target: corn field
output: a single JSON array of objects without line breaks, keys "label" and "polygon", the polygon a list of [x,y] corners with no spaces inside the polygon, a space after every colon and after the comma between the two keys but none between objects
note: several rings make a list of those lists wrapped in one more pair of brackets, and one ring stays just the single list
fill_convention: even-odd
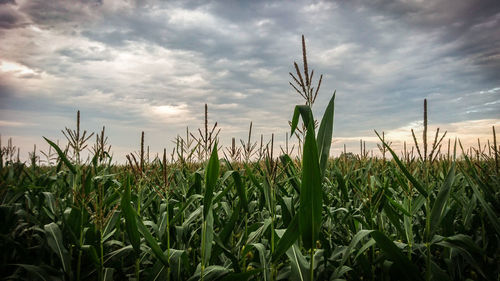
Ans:
[{"label": "corn field", "polygon": [[[216,125],[199,130],[199,136],[187,133],[185,138],[178,138],[171,156],[165,149],[162,156],[150,160],[143,144],[138,153],[128,155],[126,164],[114,165],[103,127],[92,147],[86,147],[92,134],[81,132],[79,113],[76,129],[62,131],[69,141],[66,147],[46,139],[52,150],[44,154],[48,161],[40,166],[35,149],[29,164],[13,160],[13,144],[2,147],[0,173],[1,277],[5,280],[352,280],[500,280],[500,184],[496,138],[487,148],[470,153],[457,141],[449,143],[446,154],[437,131],[433,145],[428,149],[426,130],[420,146],[414,134],[417,154],[395,152],[383,134],[374,133],[380,138],[379,148],[384,157],[370,157],[363,151],[358,155],[344,153],[334,159],[329,156],[333,135],[335,93],[331,98],[321,119],[317,122],[311,109],[321,84],[322,75],[316,87],[312,86],[313,72],[309,72],[303,43],[304,73],[295,62],[292,87],[307,101],[295,107],[290,124],[290,136],[299,137],[300,155],[273,152],[273,144],[257,146],[250,139],[238,148],[234,143],[224,151],[218,141]],[[91,151],[90,159],[84,160],[82,151]]]}]

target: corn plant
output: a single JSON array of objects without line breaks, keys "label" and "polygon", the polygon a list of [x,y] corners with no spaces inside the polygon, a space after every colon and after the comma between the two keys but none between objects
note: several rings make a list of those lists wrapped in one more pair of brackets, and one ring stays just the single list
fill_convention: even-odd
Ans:
[{"label": "corn plant", "polygon": [[[0,148],[0,270],[2,279],[13,280],[303,280],[499,280],[500,240],[499,155],[494,126],[492,140],[478,142],[477,147],[464,147],[459,139],[442,143],[446,134],[435,133],[433,142],[427,145],[427,128],[420,143],[413,131],[414,145],[405,144],[401,152],[395,150],[387,136],[376,131],[382,158],[372,157],[361,139],[359,155],[345,150],[339,158],[329,156],[333,135],[335,92],[330,99],[320,122],[316,123],[312,107],[316,94],[311,82],[313,74],[305,67],[303,76],[297,65],[296,88],[306,97],[307,103],[295,106],[290,123],[291,129],[286,138],[301,135],[299,157],[290,156],[287,149],[275,150],[274,133],[261,134],[260,144],[251,140],[252,122],[247,140],[238,149],[235,139],[226,150],[226,157],[221,159],[222,144],[217,140],[218,130],[215,125],[209,131],[207,109],[205,113],[205,127],[196,137],[187,130],[185,138],[177,137],[169,162],[166,147],[161,155],[150,159],[143,132],[138,152],[128,154],[126,164],[113,164],[113,155],[103,127],[92,147],[86,148],[89,135],[81,132],[78,113],[76,130],[65,129],[68,144],[47,139],[49,152],[37,152],[35,146],[28,165],[15,158],[19,151],[11,139]],[[84,152],[90,155],[86,161],[83,157]],[[306,66],[304,42],[303,51]]]}]

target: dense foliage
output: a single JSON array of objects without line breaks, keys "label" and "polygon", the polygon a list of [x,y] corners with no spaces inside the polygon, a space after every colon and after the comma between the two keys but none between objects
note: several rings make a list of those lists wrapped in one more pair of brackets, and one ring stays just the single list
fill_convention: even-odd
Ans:
[{"label": "dense foliage", "polygon": [[205,105],[205,128],[195,143],[187,131],[185,140],[179,137],[169,162],[165,153],[151,161],[145,155],[143,133],[140,153],[127,155],[127,166],[113,164],[109,146],[103,130],[91,150],[91,159],[82,162],[81,156],[91,135],[80,132],[79,112],[76,130],[64,130],[69,145],[64,149],[46,138],[52,150],[44,154],[47,159],[45,165],[38,165],[35,147],[30,166],[15,160],[15,150],[11,142],[0,150],[0,278],[9,280],[347,280],[500,280],[500,183],[497,146],[494,132],[493,147],[488,143],[488,153],[479,145],[473,158],[456,140],[452,149],[449,141],[447,155],[442,152],[437,130],[431,150],[427,151],[427,109],[424,101],[424,136],[421,151],[413,133],[418,158],[405,150],[400,158],[381,135],[379,147],[383,158],[369,157],[363,148],[360,155],[345,153],[338,158],[328,157],[332,140],[335,93],[318,125],[311,110],[321,85],[322,75],[316,87],[312,87],[313,72],[308,70],[304,38],[302,38],[304,70],[302,75],[296,62],[292,86],[305,100],[305,105],[296,106],[291,123],[291,136],[300,137],[300,157],[288,156],[288,145],[279,158],[273,155],[273,141],[256,151],[250,138],[252,125],[247,142],[237,149],[233,140],[228,156],[218,148],[216,124],[209,130]]},{"label": "dense foliage", "polygon": [[172,162],[157,158],[150,162],[142,158],[128,166],[114,166],[105,148],[97,143],[92,160],[82,163],[79,154],[61,150],[54,142],[48,141],[57,151],[57,161],[52,165],[38,166],[34,160],[29,166],[13,161],[2,162],[0,169],[0,220],[1,230],[0,249],[2,278],[8,280],[26,279],[57,280],[121,280],[125,279],[160,280],[342,280],[465,280],[498,280],[500,255],[500,205],[499,190],[500,182],[493,157],[470,158],[464,153],[457,159],[452,155],[431,161],[414,158],[400,160],[387,144],[381,143],[394,156],[392,160],[351,155],[327,160],[333,119],[333,98],[316,135],[309,106],[297,106],[291,128],[296,127],[301,115],[306,128],[302,156],[293,159],[285,154],[275,158],[269,153],[259,161],[237,162],[221,159],[215,142],[204,164],[180,160]]}]

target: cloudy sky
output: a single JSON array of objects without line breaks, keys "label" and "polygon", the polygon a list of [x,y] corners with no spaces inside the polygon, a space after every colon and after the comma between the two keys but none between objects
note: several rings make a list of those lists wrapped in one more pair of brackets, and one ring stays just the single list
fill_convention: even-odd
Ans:
[{"label": "cloudy sky", "polygon": [[310,68],[325,76],[313,110],[319,119],[332,93],[337,90],[333,152],[337,153],[345,142],[349,150],[357,152],[360,137],[366,140],[368,148],[374,147],[376,139],[372,129],[384,132],[396,144],[409,137],[411,127],[421,132],[423,99],[427,97],[429,104],[429,123],[471,144],[478,136],[485,141],[491,137],[491,125],[500,126],[500,5],[496,0],[434,1],[259,1],[156,1],[88,0],[74,1],[52,0],[0,0],[0,131],[3,143],[11,136],[24,158],[34,143],[43,149],[48,148],[41,136],[63,141],[62,128],[75,126],[76,110],[82,111],[82,128],[96,132],[105,124],[117,160],[122,161],[125,154],[138,149],[141,131],[145,131],[147,144],[155,151],[173,147],[172,140],[177,134],[184,134],[186,126],[193,130],[203,126],[203,105],[208,103],[210,123],[217,121],[222,130],[220,139],[227,145],[232,137],[245,138],[250,121],[253,121],[255,140],[262,133],[266,139],[275,132],[278,144],[283,143],[294,105],[304,102],[288,83],[294,60],[301,64],[301,34],[305,34]]}]

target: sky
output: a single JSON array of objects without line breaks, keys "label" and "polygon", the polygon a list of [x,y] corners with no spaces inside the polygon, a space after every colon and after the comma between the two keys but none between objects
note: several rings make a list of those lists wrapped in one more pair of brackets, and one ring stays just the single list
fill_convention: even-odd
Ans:
[{"label": "sky", "polygon": [[11,137],[25,159],[35,143],[39,149],[47,150],[48,145],[41,136],[65,142],[61,129],[76,127],[76,111],[81,110],[81,128],[95,133],[105,125],[116,161],[124,161],[126,154],[139,149],[141,131],[145,131],[145,141],[153,153],[174,148],[173,140],[177,134],[184,135],[187,127],[194,133],[204,126],[204,103],[208,104],[209,123],[219,122],[221,143],[228,145],[234,136],[237,140],[247,138],[249,123],[253,121],[253,139],[257,141],[262,133],[267,141],[274,132],[276,148],[284,144],[294,106],[305,102],[288,84],[294,61],[302,65],[301,35],[305,34],[309,68],[315,70],[315,80],[323,73],[322,84],[313,109],[316,118],[320,119],[332,94],[336,90],[334,132],[331,154],[338,155],[346,143],[347,150],[358,154],[360,138],[367,142],[367,149],[377,151],[375,130],[386,133],[386,137],[399,149],[403,140],[410,141],[412,127],[421,138],[424,99],[428,99],[429,143],[435,130],[448,131],[447,138],[459,137],[466,145],[475,145],[479,137],[483,144],[492,139],[492,125],[500,131],[500,4],[495,0],[385,1],[161,1],[83,0],[75,1],[53,0],[0,0],[0,131],[3,146]]}]

